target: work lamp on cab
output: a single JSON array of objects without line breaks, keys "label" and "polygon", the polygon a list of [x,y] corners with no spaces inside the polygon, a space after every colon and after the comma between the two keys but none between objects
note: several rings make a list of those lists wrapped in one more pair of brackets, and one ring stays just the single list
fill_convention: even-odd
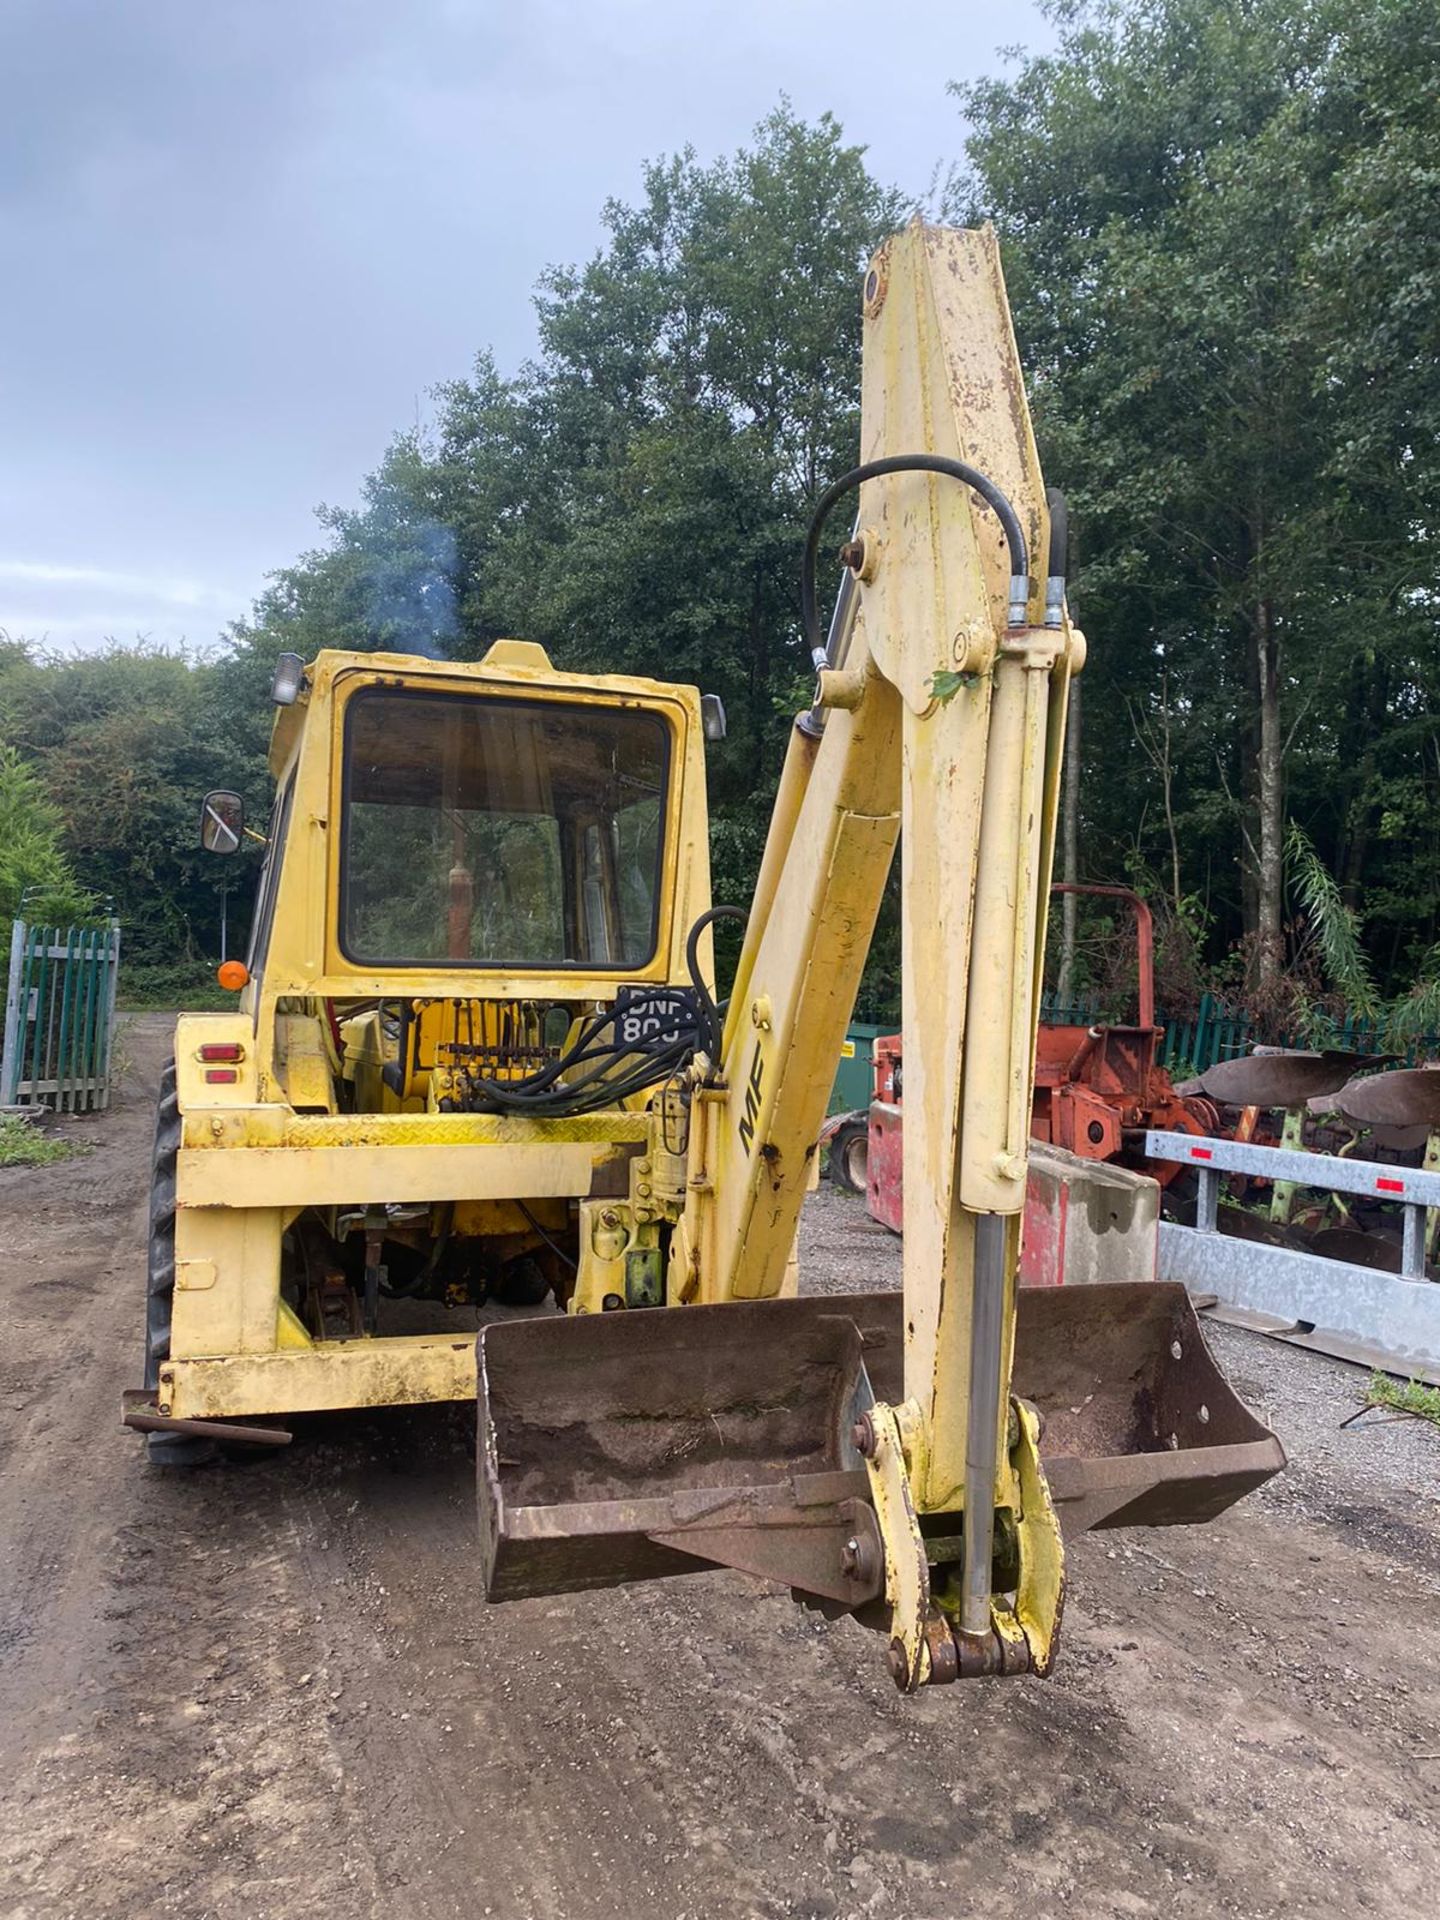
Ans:
[{"label": "work lamp on cab", "polygon": [[279,654],[272,683],[271,695],[273,703],[283,706],[294,705],[304,684],[304,661],[300,655],[292,652]]}]

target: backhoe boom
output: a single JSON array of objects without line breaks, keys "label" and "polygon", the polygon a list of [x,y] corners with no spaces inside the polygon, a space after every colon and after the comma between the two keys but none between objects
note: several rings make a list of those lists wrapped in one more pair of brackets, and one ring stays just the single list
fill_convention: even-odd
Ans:
[{"label": "backhoe boom", "polygon": [[[851,557],[856,587],[820,672],[816,712],[797,721],[765,866],[782,876],[763,916],[752,919],[724,1041],[722,1111],[706,1121],[706,1165],[671,1251],[671,1286],[678,1297],[713,1301],[774,1296],[780,1289],[840,1043],[850,1015],[898,833],[903,839],[903,996],[909,1081],[906,1192],[917,1197],[905,1236],[906,1418],[913,1445],[910,1491],[921,1508],[973,1514],[960,1609],[964,1633],[990,1637],[991,1498],[1014,1516],[1020,1504],[1007,1454],[1017,1220],[1024,1198],[1037,969],[1055,809],[1066,683],[1083,650],[1058,600],[1028,568],[1028,554],[1047,554],[1048,514],[992,236],[913,226],[882,249],[867,283],[863,431],[866,466]],[[957,475],[928,467],[965,462],[1013,507],[1021,542]],[[926,1663],[919,1622],[908,1633],[916,1666]],[[975,404],[975,396],[1009,395],[1010,405]]]},{"label": "backhoe boom", "polygon": [[[1159,1522],[1216,1510],[1280,1465],[1279,1447],[1220,1384],[1192,1408],[1204,1350],[1183,1292],[1135,1285],[1018,1309],[1016,1289],[1044,935],[1069,677],[1084,663],[1084,641],[1069,620],[993,235],[916,224],[881,248],[865,281],[862,464],[823,496],[807,545],[802,598],[817,695],[793,729],[717,1057],[693,1061],[668,1177],[678,1210],[666,1257],[667,1324],[502,1328],[482,1336],[482,1505],[491,1591],[546,1591],[719,1563],[770,1575],[887,1630],[891,1671],[901,1688],[986,1673],[1049,1672],[1063,1598],[1063,1542],[1040,1453],[1041,1412],[1055,1421],[1062,1501],[1089,1526],[1133,1512]],[[902,847],[902,979],[906,1097],[902,1298],[792,1299],[796,1232],[834,1071],[898,839]],[[812,570],[826,511],[859,501],[828,643],[819,635]],[[596,1468],[584,1491],[550,1451],[513,1382],[559,1379],[562,1424]],[[582,1229],[577,1302],[592,1313],[604,1285]],[[645,1160],[647,1218],[665,1156]],[[1223,1395],[1225,1439],[1204,1431]],[[1121,1459],[1096,1440],[1129,1434]]]}]

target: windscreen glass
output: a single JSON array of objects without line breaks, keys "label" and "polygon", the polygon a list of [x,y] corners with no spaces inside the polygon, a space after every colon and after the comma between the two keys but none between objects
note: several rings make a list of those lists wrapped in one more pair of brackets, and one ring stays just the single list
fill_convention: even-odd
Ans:
[{"label": "windscreen glass", "polygon": [[623,971],[647,965],[656,947],[668,733],[659,716],[638,710],[377,689],[356,694],[347,708],[341,890],[341,945],[351,962],[373,965],[467,965],[514,969],[584,968]]},{"label": "windscreen glass", "polygon": [[266,837],[266,849],[256,901],[246,965],[251,978],[257,981],[263,976],[274,917],[275,905],[292,807],[294,777],[293,772],[278,793],[272,812]]}]

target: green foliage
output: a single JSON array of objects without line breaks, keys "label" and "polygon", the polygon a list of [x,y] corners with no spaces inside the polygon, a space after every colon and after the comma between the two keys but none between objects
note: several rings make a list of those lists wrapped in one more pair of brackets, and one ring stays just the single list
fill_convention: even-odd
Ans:
[{"label": "green foliage", "polygon": [[131,962],[123,956],[118,978],[117,1004],[121,1011],[151,1010],[176,1011],[235,1011],[237,994],[219,987],[213,966],[205,961],[170,963]]},{"label": "green foliage", "polygon": [[947,704],[963,689],[975,684],[979,676],[975,674],[940,669],[932,676],[930,690],[933,698],[941,704]]},{"label": "green foliage", "polygon": [[69,1143],[48,1137],[29,1122],[15,1115],[0,1115],[0,1168],[29,1167],[48,1164],[71,1157],[76,1149]]},{"label": "green foliage", "polygon": [[63,823],[60,810],[47,796],[43,782],[13,746],[0,744],[0,927],[7,928],[10,921],[21,914],[35,922],[69,922],[85,918],[92,904],[76,881],[61,844]]},{"label": "green foliage", "polygon": [[[218,957],[219,889],[231,888],[241,929],[258,860],[252,845],[230,861],[203,855],[198,844],[199,805],[206,789],[237,786],[263,818],[268,783],[258,733],[269,721],[268,701],[245,686],[243,705],[231,705],[238,678],[234,666],[145,647],[69,656],[10,646],[0,650],[0,733],[14,762],[23,761],[33,790],[44,797],[44,822],[67,872],[74,869],[70,896],[102,910],[111,902],[121,921],[125,955],[143,963]],[[66,920],[82,908],[51,906],[44,917]],[[0,830],[0,862],[7,837]]]},{"label": "green foliage", "polygon": [[1379,1013],[1379,999],[1361,940],[1358,913],[1344,901],[1336,881],[1319,858],[1308,836],[1292,821],[1287,838],[1287,855],[1292,888],[1317,944],[1326,983],[1341,995],[1348,1010],[1364,1018],[1373,1018]]},{"label": "green foliage", "polygon": [[1419,1042],[1431,1043],[1440,1029],[1440,944],[1420,959],[1412,985],[1386,1003],[1376,987],[1363,944],[1361,916],[1344,901],[1339,888],[1302,830],[1292,822],[1287,839],[1290,878],[1300,912],[1317,952],[1320,976],[1332,995],[1328,1007],[1296,985],[1296,1025],[1311,1044],[1334,1044],[1337,1012],[1380,1023],[1385,1045],[1403,1052]]},{"label": "green foliage", "polygon": [[1278,809],[1301,821],[1349,907],[1364,893],[1366,952],[1384,975],[1396,977],[1440,936],[1440,762],[1434,753],[1440,691],[1440,379],[1439,12],[1421,0],[1133,0],[1129,5],[1058,5],[1059,50],[959,93],[973,128],[957,209],[997,221],[1047,476],[1069,493],[1080,561],[1071,597],[1093,641],[1086,683],[1082,843],[1089,872],[1112,878],[1134,852],[1168,874],[1170,858],[1161,771],[1135,744],[1131,712],[1166,746],[1183,893],[1200,895],[1212,925],[1211,960],[1259,926],[1258,820],[1259,646],[1269,634],[1286,759]]},{"label": "green foliage", "polygon": [[1418,966],[1414,984],[1389,1006],[1386,1030],[1386,1044],[1403,1050],[1418,1041],[1431,1041],[1440,1031],[1440,946],[1431,949]]},{"label": "green foliage", "polygon": [[1377,1370],[1370,1376],[1364,1395],[1366,1406],[1386,1407],[1410,1414],[1440,1426],[1440,1389],[1413,1379],[1402,1383]]}]

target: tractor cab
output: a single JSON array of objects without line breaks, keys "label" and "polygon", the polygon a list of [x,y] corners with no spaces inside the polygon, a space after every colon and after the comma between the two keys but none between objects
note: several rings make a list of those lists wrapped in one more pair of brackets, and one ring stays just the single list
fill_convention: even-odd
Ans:
[{"label": "tractor cab", "polygon": [[[241,993],[235,1013],[183,1017],[176,1044],[180,1102],[206,1140],[259,1147],[293,1161],[294,1217],[267,1214],[262,1254],[246,1268],[256,1322],[282,1344],[443,1333],[459,1309],[572,1301],[579,1261],[580,1206],[626,1199],[647,1132],[644,1103],[691,1060],[712,1010],[708,932],[691,933],[710,907],[704,743],[721,732],[719,703],[691,688],[630,677],[559,673],[538,645],[501,640],[477,664],[325,651],[310,663],[281,657],[270,763],[276,784],[248,952],[221,972]],[[624,1242],[631,1293],[658,1299],[664,1239],[643,1220]],[[234,853],[246,834],[240,796],[216,792],[203,803],[201,841],[217,854]],[[198,1246],[215,1227],[197,1214],[182,1224]]]},{"label": "tractor cab", "polygon": [[[494,1111],[487,1089],[542,1075],[597,1015],[617,1008],[660,1025],[682,1015],[668,989],[691,993],[685,936],[709,906],[703,737],[718,711],[692,689],[620,676],[580,679],[556,672],[539,646],[502,640],[478,663],[430,663],[377,654],[323,653],[306,668],[282,670],[270,765],[277,785],[240,1004],[255,1023],[257,1091],[267,1098],[297,1095],[289,1069],[298,999],[330,1058],[330,1111]],[[232,795],[209,795],[204,820],[224,823],[208,840],[221,852],[239,843]]]}]

